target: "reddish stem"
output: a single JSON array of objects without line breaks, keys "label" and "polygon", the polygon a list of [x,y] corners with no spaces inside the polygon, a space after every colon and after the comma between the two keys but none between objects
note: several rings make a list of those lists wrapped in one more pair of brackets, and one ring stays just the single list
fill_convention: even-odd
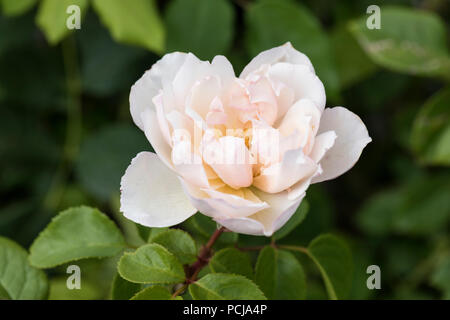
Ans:
[{"label": "reddish stem", "polygon": [[209,260],[211,253],[211,249],[214,244],[216,241],[225,230],[225,229],[226,228],[222,227],[218,229],[217,229],[212,235],[206,245],[201,248],[197,261],[190,266],[189,269],[190,273],[190,277],[187,279],[187,283],[191,283],[195,281],[197,277],[198,274],[201,270],[209,261]]},{"label": "reddish stem", "polygon": [[202,268],[208,264],[211,255],[212,247],[217,240],[220,236],[226,229],[225,227],[221,227],[214,232],[208,241],[207,244],[202,247],[196,261],[188,269],[188,273],[189,277],[185,280],[185,285],[178,289],[172,296],[173,298],[182,293],[186,289],[187,285],[192,283],[196,281],[198,275]]}]

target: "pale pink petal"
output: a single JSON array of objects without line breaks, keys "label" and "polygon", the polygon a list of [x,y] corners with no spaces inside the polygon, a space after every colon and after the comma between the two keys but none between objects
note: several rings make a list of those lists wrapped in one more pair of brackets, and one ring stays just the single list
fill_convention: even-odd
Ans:
[{"label": "pale pink petal", "polygon": [[212,74],[218,76],[221,81],[221,86],[225,89],[229,87],[235,79],[235,75],[233,67],[226,57],[225,57],[221,55],[216,55],[213,59],[211,63]]},{"label": "pale pink petal", "polygon": [[130,110],[134,123],[142,130],[144,130],[143,124],[141,120],[141,113],[147,108],[153,109],[154,107],[152,100],[159,92],[163,87],[163,82],[169,82],[173,80],[180,67],[184,62],[187,56],[185,53],[176,52],[174,53],[167,54],[154,64],[150,70],[146,71],[144,75],[132,86],[129,99],[130,103]]},{"label": "pale pink petal", "polygon": [[258,119],[263,120],[268,124],[271,125],[276,121],[277,115],[278,110],[276,97],[271,85],[266,78],[262,78],[255,82],[250,82],[248,86],[249,98],[249,102],[257,107],[257,115]]},{"label": "pale pink petal", "polygon": [[211,199],[220,199],[225,201],[230,207],[223,212],[230,217],[243,217],[251,215],[263,209],[268,208],[268,204],[264,202],[260,201],[256,202],[235,195],[222,192],[215,190],[203,188],[204,189],[200,189],[205,192]]},{"label": "pale pink petal", "polygon": [[293,104],[294,103],[295,95],[294,90],[288,86],[282,83],[279,89],[278,90],[274,89],[275,91],[277,102],[278,109],[277,120],[275,124],[275,126],[277,126],[277,122],[281,120],[289,109]]},{"label": "pale pink petal", "polygon": [[303,65],[295,65],[287,63],[277,63],[269,68],[267,76],[271,82],[275,84],[280,82],[293,89],[294,93],[294,101],[301,99],[310,99],[319,109],[321,113],[325,107],[326,98],[324,86],[318,77],[305,66]]},{"label": "pale pink petal", "polygon": [[221,89],[220,79],[216,76],[209,76],[198,81],[193,85],[187,98],[187,106],[196,112],[202,119],[206,120],[207,113],[209,112],[211,103],[216,97],[220,96],[222,88]]},{"label": "pale pink petal", "polygon": [[162,99],[163,94],[161,90],[161,92],[153,98],[153,103],[155,107],[156,111],[157,118],[159,126],[159,130],[161,130],[161,132],[166,142],[171,146],[172,144],[171,134],[169,126],[167,121],[166,114],[164,110],[163,101],[163,97]]},{"label": "pale pink petal", "polygon": [[295,212],[306,194],[304,194],[295,199],[289,199],[288,195],[285,191],[275,194],[269,194],[262,192],[255,192],[261,199],[269,204],[270,208],[261,211],[250,217],[262,222],[265,227],[265,235],[267,236],[271,235],[276,231],[282,227],[292,216]]},{"label": "pale pink petal", "polygon": [[242,125],[247,122],[257,118],[258,109],[256,104],[250,104],[250,93],[248,89],[248,82],[238,79],[236,79],[232,84],[228,92],[228,96],[224,97],[224,102],[226,110],[227,116],[227,122],[226,126],[229,128],[236,128]]},{"label": "pale pink petal", "polygon": [[120,199],[121,205],[120,209],[124,216],[133,221],[148,227],[167,227],[179,224],[194,214],[198,210],[193,207],[184,193],[180,183],[176,175],[161,162],[156,154],[149,152],[140,152],[132,161],[121,180],[121,195]]},{"label": "pale pink petal", "polygon": [[306,177],[302,179],[298,182],[288,189],[288,199],[290,200],[294,200],[304,195],[311,183],[313,178],[321,174],[323,172],[319,164],[316,170],[313,174]]},{"label": "pale pink petal", "polygon": [[225,227],[235,232],[252,235],[259,235],[270,236],[284,225],[291,217],[295,212],[303,199],[304,195],[294,200],[289,200],[288,195],[286,191],[275,194],[269,194],[262,192],[255,191],[255,192],[259,198],[269,204],[270,207],[262,210],[250,216],[242,218],[234,218],[230,219],[222,218],[215,218],[214,220]]},{"label": "pale pink petal", "polygon": [[264,229],[264,225],[260,222],[254,219],[245,217],[243,218],[216,218],[214,219],[217,223],[234,232],[242,234],[253,235],[264,235],[269,236],[272,234],[269,232],[266,233]]},{"label": "pale pink petal", "polygon": [[311,176],[317,169],[317,165],[311,159],[304,155],[301,148],[293,150],[290,150],[285,153],[282,161],[261,170],[261,174],[253,179],[253,185],[264,192],[271,193],[277,193],[287,189],[302,179]]},{"label": "pale pink petal", "polygon": [[257,202],[238,197],[209,189],[207,190],[198,188],[189,183],[181,178],[183,189],[188,196],[191,202],[201,213],[214,218],[227,218],[225,219],[236,217],[236,218],[248,216],[268,207],[267,203],[261,201]]},{"label": "pale pink petal", "polygon": [[333,146],[325,154],[320,163],[324,172],[313,179],[313,183],[329,180],[341,175],[350,169],[358,160],[364,148],[371,140],[366,127],[362,121],[357,115],[345,108],[342,107],[326,108],[322,115],[319,131],[319,133],[330,131],[334,131],[337,136]]},{"label": "pale pink petal", "polygon": [[209,111],[206,116],[206,121],[208,125],[212,127],[215,125],[225,125],[227,122],[228,117],[224,109],[223,105],[221,101],[218,97],[215,97],[211,102],[211,103],[209,107]]},{"label": "pale pink petal", "polygon": [[181,139],[182,140],[193,142],[196,134],[201,135],[201,132],[196,133],[194,127],[195,129],[194,123],[192,119],[186,115],[176,110],[174,110],[165,116],[171,128],[171,142],[173,142]]},{"label": "pale pink petal", "polygon": [[205,135],[203,152],[202,154],[205,161],[217,174],[226,184],[236,189],[243,187],[247,187],[251,185],[253,179],[252,166],[250,162],[250,155],[245,143],[245,139],[232,136],[225,136],[215,140],[214,136],[210,138]]},{"label": "pale pink petal", "polygon": [[173,81],[173,90],[175,101],[178,106],[185,106],[187,98],[192,88],[196,82],[204,78],[209,75],[211,70],[209,62],[199,60],[196,56],[189,52],[184,62],[181,66]]},{"label": "pale pink petal", "polygon": [[312,64],[308,57],[302,53],[293,48],[290,42],[288,42],[283,45],[264,51],[260,53],[255,57],[252,60],[244,69],[239,77],[242,79],[246,78],[248,75],[257,70],[263,65],[270,65],[274,64],[278,62],[287,62],[289,63],[307,66],[310,71],[314,73],[314,69]]},{"label": "pale pink petal", "polygon": [[208,128],[207,123],[203,117],[198,114],[195,110],[190,107],[191,106],[186,105],[185,110],[185,114],[191,119],[192,119],[196,127],[200,128],[201,130],[205,130]]},{"label": "pale pink petal", "polygon": [[141,113],[141,121],[145,135],[152,146],[154,150],[159,156],[162,161],[170,168],[173,169],[173,166],[171,160],[171,148],[165,139],[160,129],[156,113],[154,110],[149,108],[145,110]]},{"label": "pale pink petal", "polygon": [[325,154],[334,144],[337,137],[336,133],[333,131],[327,131],[320,134],[315,137],[314,145],[309,156],[311,159],[317,163],[322,159]]},{"label": "pale pink petal", "polygon": [[197,154],[192,150],[192,146],[190,141],[175,141],[172,151],[172,161],[176,172],[184,179],[193,185],[198,187],[207,188],[209,187],[208,178],[205,169],[203,165],[201,156]]},{"label": "pale pink petal", "polygon": [[268,125],[263,121],[254,120],[252,123],[252,132],[251,137],[250,150],[257,164],[267,167],[282,160],[286,152],[290,150],[297,149],[304,146],[305,142],[304,135],[303,136],[296,130],[288,136],[282,136],[279,130]]},{"label": "pale pink petal", "polygon": [[[282,160],[282,156],[280,153],[280,148],[284,147],[286,143],[282,144],[280,141],[280,134],[278,130],[268,125],[265,121],[253,120],[252,123],[252,132],[251,137],[250,150],[255,159],[255,163],[265,166],[269,166]],[[298,149],[298,146],[294,147]]]},{"label": "pale pink petal", "polygon": [[[278,127],[278,130],[285,136],[292,134],[296,130],[300,133],[307,133],[304,126],[305,122],[309,123],[312,130],[313,136],[315,136],[319,128],[321,113],[311,100],[305,99],[301,99],[296,102],[287,112]],[[311,119],[308,121],[304,121],[307,119]]]}]

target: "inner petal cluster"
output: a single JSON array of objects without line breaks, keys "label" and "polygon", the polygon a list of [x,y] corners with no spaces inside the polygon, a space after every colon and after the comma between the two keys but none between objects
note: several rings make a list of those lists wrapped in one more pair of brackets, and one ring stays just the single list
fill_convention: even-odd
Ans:
[{"label": "inner petal cluster", "polygon": [[230,81],[224,81],[220,77],[208,75],[196,81],[187,94],[182,106],[167,113],[168,108],[164,102],[164,93],[160,92],[153,100],[156,107],[160,127],[172,149],[172,161],[180,174],[190,183],[205,190],[215,190],[255,201],[260,201],[251,190],[256,188],[269,193],[275,193],[288,189],[301,180],[312,176],[318,169],[318,165],[308,157],[312,150],[321,115],[319,108],[309,99],[300,99],[294,105],[294,92],[280,81],[270,78],[268,65],[264,65],[243,79],[235,78]]}]

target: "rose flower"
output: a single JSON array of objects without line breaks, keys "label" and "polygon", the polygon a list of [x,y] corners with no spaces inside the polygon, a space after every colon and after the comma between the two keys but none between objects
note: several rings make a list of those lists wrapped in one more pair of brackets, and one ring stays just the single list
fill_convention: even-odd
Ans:
[{"label": "rose flower", "polygon": [[354,165],[371,139],[364,124],[358,116],[343,107],[325,108],[326,97],[324,87],[307,56],[293,48],[289,42],[284,45],[262,52],[251,61],[237,79],[229,61],[224,56],[216,56],[211,63],[200,60],[192,54],[176,52],[165,55],[132,86],[130,97],[131,114],[135,123],[145,134],[156,153],[142,151],[132,161],[121,181],[121,210],[128,219],[148,227],[166,227],[180,223],[198,211],[232,231],[245,234],[270,236],[290,219],[302,201],[310,184],[332,179],[344,173]]}]

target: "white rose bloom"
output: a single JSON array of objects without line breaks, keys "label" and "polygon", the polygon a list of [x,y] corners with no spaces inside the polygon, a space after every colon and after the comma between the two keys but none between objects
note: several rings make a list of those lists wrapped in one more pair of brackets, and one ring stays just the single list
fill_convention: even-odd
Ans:
[{"label": "white rose bloom", "polygon": [[237,79],[228,60],[222,56],[216,56],[211,63],[200,60],[192,54],[178,52],[167,54],[140,78],[131,89],[130,100],[131,115],[136,125],[143,131],[156,152],[141,152],[132,161],[121,181],[121,210],[128,219],[149,227],[166,227],[180,223],[199,211],[232,231],[245,234],[270,236],[287,222],[299,206],[310,184],[332,179],[348,171],[358,160],[364,148],[371,140],[364,124],[358,116],[343,107],[325,108],[326,97],[324,87],[307,56],[287,44],[262,52],[249,63]]}]

